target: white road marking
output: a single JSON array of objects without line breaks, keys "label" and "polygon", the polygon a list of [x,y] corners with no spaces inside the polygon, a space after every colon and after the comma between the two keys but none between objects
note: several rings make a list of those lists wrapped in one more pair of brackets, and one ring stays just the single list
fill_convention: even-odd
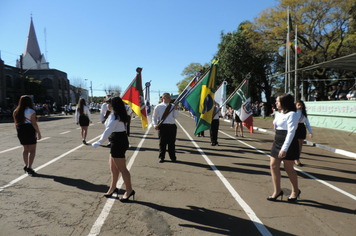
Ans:
[{"label": "white road marking", "polygon": [[260,232],[263,236],[272,236],[272,235],[264,225],[262,222],[256,215],[249,205],[245,202],[231,185],[228,181],[205,154],[202,150],[191,137],[178,121],[176,121],[179,126],[180,126],[187,136],[191,141],[212,169],[232,195],[233,197],[237,202],[243,209],[247,215],[255,225]]},{"label": "white road marking", "polygon": [[[314,176],[295,167],[294,168],[295,170],[319,182],[320,183],[325,185],[346,196],[352,198],[350,199],[356,200],[356,196],[353,195],[335,186],[330,184],[325,181],[321,180]],[[232,136],[222,131],[218,131],[221,133],[233,139],[234,139],[247,146],[265,155],[270,156],[270,155],[240,140],[239,140]]]},{"label": "white road marking", "polygon": [[[84,146],[88,146],[86,145],[82,144],[78,146],[57,157],[46,163],[42,165],[35,169],[34,169],[36,172],[45,167],[59,160],[65,156]],[[23,175],[8,183],[8,184],[1,187],[0,188],[0,192],[4,190],[5,188],[9,187],[23,179],[29,176],[27,174],[23,174]],[[89,141],[87,142],[91,142],[100,137],[100,135]],[[49,138],[48,136],[47,140]]]},{"label": "white road marking", "polygon": [[70,132],[72,131],[67,131],[60,133],[61,134],[65,134]]},{"label": "white road marking", "polygon": [[[22,146],[17,146],[12,148],[1,151],[0,150],[0,154],[10,151],[20,148],[24,147],[21,145]],[[51,137],[44,137],[46,138],[42,138],[42,139],[37,141],[37,142],[41,142],[41,141],[49,139]]]},{"label": "white road marking", "polygon": [[[115,198],[109,198],[103,208],[102,211],[92,227],[88,236],[94,236],[99,234],[104,223],[106,219],[109,214],[112,207],[115,201]],[[127,166],[127,169],[130,170],[141,147],[151,127],[151,125],[149,125],[146,132],[138,145]],[[117,188],[121,189],[121,187],[124,183],[122,178],[121,176],[117,184]]]}]

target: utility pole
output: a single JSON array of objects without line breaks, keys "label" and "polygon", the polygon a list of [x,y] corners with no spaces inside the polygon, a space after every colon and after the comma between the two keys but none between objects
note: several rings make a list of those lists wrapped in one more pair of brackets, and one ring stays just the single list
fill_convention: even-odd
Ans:
[{"label": "utility pole", "polygon": [[93,102],[93,92],[92,85],[92,81],[90,81],[90,85],[91,95],[91,102]]}]

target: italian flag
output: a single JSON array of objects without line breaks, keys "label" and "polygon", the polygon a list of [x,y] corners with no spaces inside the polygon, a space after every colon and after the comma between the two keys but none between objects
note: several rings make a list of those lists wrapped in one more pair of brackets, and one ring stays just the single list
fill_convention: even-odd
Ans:
[{"label": "italian flag", "polygon": [[[253,133],[253,121],[252,110],[249,86],[248,85],[248,79],[244,79],[244,80],[234,94],[229,97],[231,97],[227,103],[235,110],[236,110],[238,115],[244,126],[246,126],[250,131],[250,133]],[[247,77],[249,78],[249,74]]]},{"label": "italian flag", "polygon": [[135,78],[128,87],[122,97],[122,100],[129,105],[136,115],[140,117],[142,123],[143,131],[148,125],[146,108],[145,106],[143,93],[142,84],[142,79],[141,74],[142,68],[137,68],[136,70],[137,74]]}]

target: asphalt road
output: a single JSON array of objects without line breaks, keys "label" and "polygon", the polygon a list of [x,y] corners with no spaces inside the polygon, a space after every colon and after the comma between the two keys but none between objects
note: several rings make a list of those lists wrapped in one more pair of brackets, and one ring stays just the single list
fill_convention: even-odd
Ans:
[{"label": "asphalt road", "polygon": [[[133,188],[136,192],[135,200],[128,203],[122,203],[114,197],[109,199],[102,197],[109,187],[110,182],[109,157],[109,149],[105,147],[94,148],[90,145],[82,145],[80,134],[80,130],[74,121],[74,116],[61,116],[41,119],[39,123],[43,139],[38,142],[36,158],[33,167],[39,175],[31,178],[23,173],[22,147],[16,136],[16,131],[13,124],[0,124],[0,236],[17,235],[100,235],[104,236],[123,235],[302,235],[355,235],[356,205],[356,165],[355,160],[319,148],[303,146],[303,161],[307,166],[298,169],[301,198],[296,205],[285,201],[292,190],[286,173],[282,170],[282,187],[285,194],[283,201],[271,202],[265,200],[273,191],[269,167],[269,153],[274,135],[260,132],[249,134],[245,128],[245,138],[235,137],[229,123],[220,121],[219,146],[210,146],[208,131],[205,137],[197,137],[193,136],[195,125],[194,120],[182,111],[177,120],[178,129],[176,145],[178,162],[171,163],[167,154],[165,163],[158,163],[158,142],[157,133],[153,128],[143,132],[140,120],[136,118],[132,122],[129,140],[132,147],[126,152],[128,166],[132,179]],[[93,124],[89,127],[88,142],[96,141],[104,130],[104,126],[99,122],[99,115],[93,114]],[[118,185],[121,197],[125,188],[120,178]]]}]

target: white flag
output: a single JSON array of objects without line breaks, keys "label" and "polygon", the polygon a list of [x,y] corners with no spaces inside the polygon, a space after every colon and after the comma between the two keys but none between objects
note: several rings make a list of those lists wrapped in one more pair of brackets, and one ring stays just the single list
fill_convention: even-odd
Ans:
[{"label": "white flag", "polygon": [[146,109],[147,114],[148,126],[151,125],[152,121],[152,119],[151,114],[152,114],[150,102],[150,90],[149,92],[150,86],[150,82],[148,82],[144,85],[146,86],[144,90],[144,98]]},{"label": "white flag", "polygon": [[224,115],[226,111],[226,105],[225,105],[221,107],[221,104],[222,106],[225,103],[226,99],[226,89],[227,83],[228,82],[224,81],[223,82],[220,87],[219,87],[215,93],[214,98],[215,102],[218,103],[221,108],[221,114],[223,114]]}]

